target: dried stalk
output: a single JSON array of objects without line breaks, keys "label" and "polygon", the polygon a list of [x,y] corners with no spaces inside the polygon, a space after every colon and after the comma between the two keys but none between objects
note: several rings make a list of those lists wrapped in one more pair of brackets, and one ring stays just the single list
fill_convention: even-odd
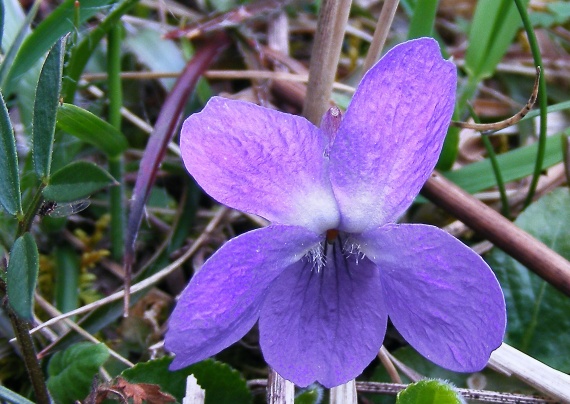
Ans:
[{"label": "dried stalk", "polygon": [[267,392],[267,402],[270,404],[293,404],[295,395],[294,388],[294,384],[287,380],[281,377],[278,373],[271,369],[269,376],[267,384],[268,387]]},{"label": "dried stalk", "polygon": [[329,106],[332,89],[340,56],[340,52],[350,9],[351,0],[324,0],[320,11],[310,65],[308,90],[303,109],[303,116],[316,125],[320,124],[321,119]]},{"label": "dried stalk", "polygon": [[532,93],[526,105],[521,110],[511,117],[502,121],[489,124],[482,124],[462,122],[452,121],[450,126],[453,126],[465,129],[472,129],[481,132],[486,132],[497,131],[516,124],[525,117],[527,113],[531,110],[537,99],[538,95],[541,67],[536,67],[536,76]]},{"label": "dried stalk", "polygon": [[385,0],[374,32],[374,35],[364,62],[362,69],[363,73],[367,72],[378,59],[379,59],[395,15],[400,0]]}]

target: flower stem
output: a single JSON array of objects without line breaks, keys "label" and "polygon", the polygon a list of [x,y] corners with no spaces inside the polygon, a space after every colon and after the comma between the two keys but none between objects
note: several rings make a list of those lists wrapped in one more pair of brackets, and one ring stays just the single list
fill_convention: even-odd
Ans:
[{"label": "flower stem", "polygon": [[[526,200],[524,206],[526,207],[531,203],[536,190],[539,179],[542,173],[544,159],[546,147],[547,127],[547,91],[545,73],[543,68],[539,78],[539,94],[540,120],[540,131],[539,135],[537,156],[533,175]],[[526,5],[520,0],[514,0],[523,23],[526,32],[533,58],[536,67],[543,67],[542,60],[538,43],[534,30],[526,9]]]},{"label": "flower stem", "polygon": [[332,91],[332,85],[334,81],[339,60],[341,48],[351,5],[351,0],[324,0],[321,6],[315,36],[310,66],[308,88],[303,110],[303,115],[315,125],[319,125],[322,117],[328,108]]}]

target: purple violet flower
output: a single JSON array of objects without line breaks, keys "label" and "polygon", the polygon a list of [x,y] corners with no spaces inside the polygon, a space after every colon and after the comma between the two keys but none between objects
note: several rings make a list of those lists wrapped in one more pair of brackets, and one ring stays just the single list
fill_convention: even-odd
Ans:
[{"label": "purple violet flower", "polygon": [[402,43],[386,54],[363,78],[343,119],[336,107],[327,112],[319,129],[303,118],[242,102],[213,97],[202,111],[186,119],[181,132],[181,151],[186,168],[207,193],[225,205],[267,218],[273,224],[235,237],[213,254],[184,290],[171,317],[164,346],[176,356],[170,368],[178,369],[212,356],[240,339],[259,321],[260,344],[266,362],[282,376],[302,387],[316,381],[327,387],[337,386],[357,377],[375,357],[384,339],[388,317],[404,338],[424,356],[442,367],[461,372],[478,371],[485,366],[492,351],[501,345],[506,323],[504,296],[492,271],[476,253],[437,227],[420,224],[395,224],[396,220],[406,211],[431,173],[437,161],[454,108],[457,72],[453,64],[442,59],[436,40],[425,38]]}]

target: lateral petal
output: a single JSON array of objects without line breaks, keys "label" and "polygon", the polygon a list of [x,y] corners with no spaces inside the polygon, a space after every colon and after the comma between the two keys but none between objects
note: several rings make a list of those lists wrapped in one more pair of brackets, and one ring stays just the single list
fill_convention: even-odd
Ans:
[{"label": "lateral petal", "polygon": [[272,282],[284,269],[300,259],[320,240],[319,236],[301,227],[274,225],[246,233],[229,241],[205,262],[202,268],[192,279],[182,294],[169,320],[169,328],[165,337],[165,348],[176,355],[170,369],[178,369],[212,356],[238,340],[250,330],[258,319],[261,305]]},{"label": "lateral petal", "polygon": [[378,266],[389,316],[394,325],[404,338],[419,352],[434,363],[451,370],[461,372],[480,371],[486,364],[492,351],[500,346],[504,337],[506,322],[505,301],[498,281],[492,271],[479,255],[453,237],[436,227],[418,224],[384,226],[361,236],[361,251]]},{"label": "lateral petal", "polygon": [[431,173],[438,159],[454,107],[456,87],[456,69],[453,63],[442,59],[437,42],[429,37],[400,44],[387,53],[363,78],[351,102],[338,131],[330,155],[331,180],[341,213],[341,230],[353,233],[359,233],[395,221],[409,206]]},{"label": "lateral petal", "polygon": [[191,115],[183,124],[180,141],[182,156],[187,169],[205,191],[218,201],[234,208],[259,215],[274,223],[308,227],[319,234],[338,225],[339,214],[328,176],[328,159],[323,155],[328,141],[319,129],[304,118],[260,107],[254,104],[217,97],[213,97],[201,112]]},{"label": "lateral petal", "polygon": [[327,260],[326,266],[318,271],[313,262],[306,258],[290,266],[273,283],[263,304],[259,322],[260,343],[266,362],[283,377],[302,387],[316,381],[327,387],[334,387],[357,377],[377,354],[385,334],[387,319],[377,270],[374,264],[365,259],[356,262],[354,257],[345,257],[340,251],[340,245],[336,245],[336,251]]}]

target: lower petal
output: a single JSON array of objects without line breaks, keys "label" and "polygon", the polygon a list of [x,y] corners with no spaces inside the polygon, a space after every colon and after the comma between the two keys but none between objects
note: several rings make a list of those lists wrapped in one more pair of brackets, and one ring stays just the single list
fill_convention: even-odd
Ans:
[{"label": "lower petal", "polygon": [[176,355],[170,369],[178,369],[212,356],[238,340],[249,331],[258,319],[260,308],[269,286],[284,269],[304,256],[320,240],[319,236],[303,228],[291,226],[272,226],[252,231],[230,240],[207,261],[199,272],[193,277],[181,296],[169,320],[169,328],[165,337],[165,348]]},{"label": "lower petal", "polygon": [[361,250],[379,266],[382,286],[385,294],[389,317],[402,336],[419,352],[434,363],[453,371],[468,372],[481,370],[486,364],[492,351],[499,347],[504,337],[506,318],[504,297],[496,277],[486,263],[472,250],[453,237],[436,227],[424,225],[388,225],[361,236]]},{"label": "lower petal", "polygon": [[263,305],[259,321],[261,347],[266,361],[283,377],[300,386],[305,386],[316,381],[328,388],[339,385],[357,377],[375,357],[383,341],[387,321],[379,279],[378,271],[373,263],[366,259],[357,261],[355,256],[346,257],[341,251],[340,242],[326,246],[337,250],[330,253],[325,266],[319,270],[313,261],[306,258],[292,265],[279,276],[271,287]]}]

